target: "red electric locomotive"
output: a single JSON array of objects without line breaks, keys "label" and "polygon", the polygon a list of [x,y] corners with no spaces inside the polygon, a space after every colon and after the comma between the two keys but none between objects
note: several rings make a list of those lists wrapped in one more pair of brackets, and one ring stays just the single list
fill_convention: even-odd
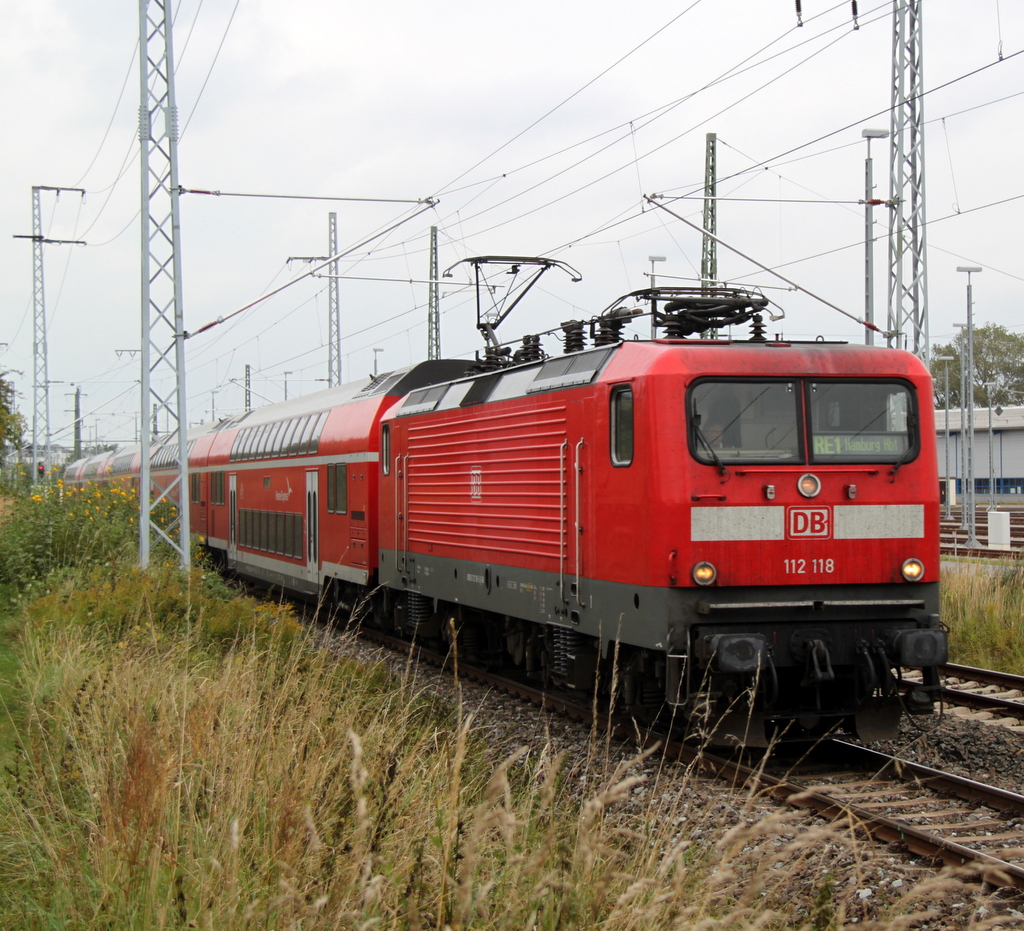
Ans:
[{"label": "red electric locomotive", "polygon": [[[838,344],[769,341],[756,323],[752,341],[679,339],[722,315],[704,295],[688,297],[664,290],[660,320],[675,338],[611,344],[413,391],[381,421],[380,579],[399,625],[424,637],[456,633],[463,651],[478,662],[515,663],[541,679],[577,689],[610,688],[613,672],[622,705],[652,713],[668,704],[717,743],[811,738],[839,726],[870,740],[894,735],[902,709],[929,712],[947,640],[938,622],[938,494],[930,377],[922,362],[906,352]],[[716,298],[729,322],[752,317],[763,301],[734,293]],[[925,683],[903,700],[897,677],[905,666],[925,669]]]}]

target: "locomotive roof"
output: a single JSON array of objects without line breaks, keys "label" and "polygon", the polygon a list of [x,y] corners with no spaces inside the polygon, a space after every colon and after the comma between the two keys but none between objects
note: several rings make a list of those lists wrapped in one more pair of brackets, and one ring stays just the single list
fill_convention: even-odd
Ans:
[{"label": "locomotive roof", "polygon": [[390,416],[404,417],[433,411],[493,402],[585,385],[600,380],[618,380],[668,368],[683,373],[724,377],[761,375],[765,377],[883,375],[910,377],[927,375],[927,369],[913,354],[900,350],[839,343],[814,342],[656,339],[620,342],[413,389]]}]

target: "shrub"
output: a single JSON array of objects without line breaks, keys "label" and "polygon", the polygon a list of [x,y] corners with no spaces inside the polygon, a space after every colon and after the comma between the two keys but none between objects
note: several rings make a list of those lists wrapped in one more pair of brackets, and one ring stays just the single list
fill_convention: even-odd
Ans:
[{"label": "shrub", "polygon": [[[81,489],[68,488],[59,480],[51,484],[41,484],[11,499],[8,513],[0,523],[0,584],[10,592],[22,591],[54,570],[99,564],[122,563],[133,558],[138,545],[138,499],[134,491],[120,486],[102,487],[91,485]],[[169,503],[159,509],[158,521],[166,525],[175,516]]]}]

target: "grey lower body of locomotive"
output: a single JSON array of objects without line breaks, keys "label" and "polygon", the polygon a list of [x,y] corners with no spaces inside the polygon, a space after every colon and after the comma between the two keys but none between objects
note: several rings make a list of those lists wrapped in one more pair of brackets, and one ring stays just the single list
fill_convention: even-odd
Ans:
[{"label": "grey lower body of locomotive", "polygon": [[[592,579],[571,572],[551,573],[430,555],[381,551],[380,582],[406,598],[397,605],[406,627],[414,628],[449,605],[508,631],[512,619],[542,626],[550,635],[551,664],[560,685],[590,690],[601,662],[615,649],[622,673],[620,695],[626,704],[671,706],[710,744],[764,746],[772,739],[814,739],[840,726],[869,741],[895,737],[902,713],[930,713],[939,682],[935,667],[946,661],[947,635],[938,622],[938,583],[710,588],[643,587]],[[903,667],[924,669],[923,682],[905,691],[898,677]]]}]

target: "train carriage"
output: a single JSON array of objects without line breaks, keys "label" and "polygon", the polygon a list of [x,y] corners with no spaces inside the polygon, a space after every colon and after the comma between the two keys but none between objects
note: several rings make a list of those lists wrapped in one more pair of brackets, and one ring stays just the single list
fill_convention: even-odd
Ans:
[{"label": "train carriage", "polygon": [[206,515],[193,514],[193,528],[207,520],[204,542],[221,564],[247,578],[314,598],[327,594],[338,604],[351,605],[376,579],[378,421],[384,411],[408,391],[465,373],[466,362],[437,359],[277,404],[221,422],[214,431],[207,455],[201,459],[198,445],[190,455],[190,468],[196,488],[209,490],[199,503]]}]

